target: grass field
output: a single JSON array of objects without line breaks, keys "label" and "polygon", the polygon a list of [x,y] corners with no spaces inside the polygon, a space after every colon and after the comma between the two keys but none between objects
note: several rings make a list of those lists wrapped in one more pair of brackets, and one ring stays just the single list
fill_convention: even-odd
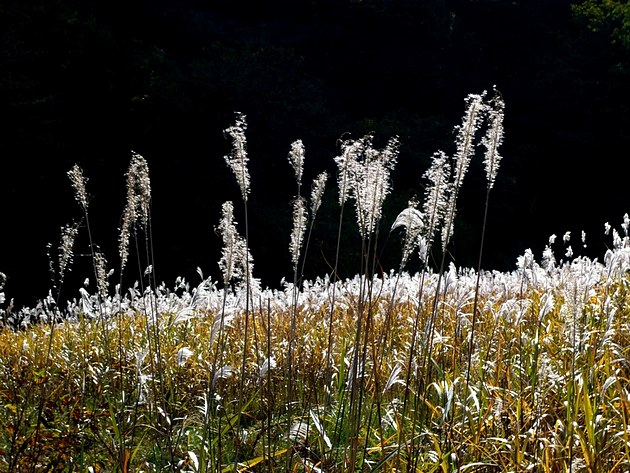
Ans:
[{"label": "grass field", "polygon": [[[204,278],[194,287],[182,279],[171,289],[154,280],[149,169],[143,157],[133,153],[127,177],[128,196],[121,220],[117,276],[132,271],[130,260],[138,259],[138,283],[124,290],[111,284],[106,259],[92,242],[87,181],[78,165],[68,172],[83,219],[63,228],[60,246],[51,250],[51,296],[35,307],[13,313],[1,295],[3,325],[0,331],[0,472],[221,472],[225,471],[310,472],[382,471],[439,472],[620,472],[630,470],[629,390],[630,310],[630,220],[626,215],[618,228],[606,227],[610,248],[600,261],[573,255],[569,233],[558,242],[553,236],[539,261],[529,250],[519,257],[514,272],[501,272],[457,267],[448,260],[458,193],[471,159],[482,149],[488,184],[485,215],[501,157],[498,151],[503,139],[503,101],[498,91],[468,96],[461,125],[457,125],[454,156],[438,151],[425,175],[424,200],[401,210],[392,228],[382,229],[382,205],[391,188],[390,173],[396,162],[398,141],[393,137],[383,149],[374,149],[371,135],[343,142],[337,159],[340,226],[344,219],[344,208],[352,202],[362,245],[355,278],[340,280],[335,271],[314,280],[304,280],[301,270],[328,176],[322,172],[313,183],[309,197],[302,196],[303,144],[296,140],[288,155],[297,183],[289,250],[294,278],[281,289],[262,288],[255,277],[254,256],[249,251],[247,210],[249,182],[245,116],[237,114],[235,125],[224,130],[233,147],[226,159],[241,192],[243,224],[239,230],[232,201],[224,203],[217,230],[223,240],[220,281]],[[66,304],[61,298],[64,279],[72,264],[74,239],[79,231],[88,232],[96,290]],[[400,270],[384,274],[376,271],[380,236],[388,231],[403,238]],[[410,258],[419,258],[422,270],[411,275],[405,269]],[[484,250],[482,235],[479,253],[480,268]]]}]

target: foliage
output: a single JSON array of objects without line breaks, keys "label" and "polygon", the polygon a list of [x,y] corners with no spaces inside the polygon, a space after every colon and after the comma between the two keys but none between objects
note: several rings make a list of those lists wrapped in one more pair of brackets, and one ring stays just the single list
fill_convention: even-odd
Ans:
[{"label": "foliage", "polygon": [[591,31],[602,34],[609,38],[612,44],[624,49],[630,52],[630,3],[624,0],[583,0],[583,2],[572,5],[572,12],[579,18],[583,20]]}]

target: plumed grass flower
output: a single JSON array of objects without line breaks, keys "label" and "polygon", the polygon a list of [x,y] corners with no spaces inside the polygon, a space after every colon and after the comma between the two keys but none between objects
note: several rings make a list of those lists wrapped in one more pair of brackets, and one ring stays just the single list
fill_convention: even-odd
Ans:
[{"label": "plumed grass flower", "polygon": [[151,186],[147,161],[139,154],[132,152],[132,158],[127,177],[127,192],[128,202],[133,200],[137,220],[143,228],[147,227],[148,221],[151,198]]},{"label": "plumed grass flower", "polygon": [[335,159],[339,170],[339,184],[340,194],[339,199],[341,204],[345,203],[348,197],[352,197],[355,201],[358,223],[361,236],[365,238],[373,233],[380,218],[384,201],[391,190],[390,174],[396,164],[399,146],[398,138],[394,137],[389,140],[385,148],[381,150],[374,149],[372,145],[373,135],[367,135],[360,139],[345,141],[342,145],[342,154]]},{"label": "plumed grass flower", "polygon": [[340,156],[333,158],[338,168],[339,205],[343,206],[349,197],[354,184],[353,177],[353,170],[356,166],[356,163],[364,152],[366,146],[366,142],[369,138],[368,136],[358,140],[344,140],[341,144],[342,152]]},{"label": "plumed grass flower", "polygon": [[543,251],[541,264],[547,271],[551,271],[555,268],[557,263],[555,255],[551,246],[554,244],[557,236],[554,234],[549,237],[549,242],[545,247]]},{"label": "plumed grass flower", "polygon": [[327,172],[322,172],[313,180],[311,190],[311,218],[314,219],[321,205],[324,192],[328,176]]},{"label": "plumed grass flower", "polygon": [[107,265],[107,261],[103,253],[99,251],[94,252],[94,264],[97,290],[100,297],[104,300],[107,296],[108,290],[108,281],[107,283],[108,276]]},{"label": "plumed grass flower", "polygon": [[403,253],[400,267],[403,268],[407,263],[413,251],[423,238],[421,234],[424,228],[424,219],[422,214],[416,207],[418,202],[410,201],[408,207],[399,214],[393,224],[391,230],[401,227],[405,228],[405,235],[403,245]]},{"label": "plumed grass flower", "polygon": [[236,371],[234,367],[230,365],[226,365],[221,367],[213,373],[212,382],[212,388],[214,389],[218,381],[223,379],[224,380],[228,379],[235,375]]},{"label": "plumed grass flower", "polygon": [[454,179],[455,185],[459,188],[467,171],[471,158],[475,150],[475,136],[480,126],[482,120],[485,107],[483,101],[486,93],[485,91],[481,94],[469,94],[465,100],[467,107],[463,118],[462,125],[454,127],[457,133],[456,140],[456,152],[454,159],[456,165]]},{"label": "plumed grass flower", "polygon": [[238,234],[233,214],[234,210],[232,201],[226,201],[222,207],[222,217],[219,225],[217,229],[222,238],[223,242],[222,255],[219,264],[223,277],[224,283],[227,284],[233,280],[240,280],[244,278],[251,279],[251,275],[253,268],[253,260],[247,246],[245,239]]},{"label": "plumed grass flower", "polygon": [[465,100],[467,107],[462,121],[462,125],[455,127],[457,134],[455,142],[456,144],[456,151],[454,157],[453,187],[449,197],[444,225],[442,231],[442,241],[443,249],[445,249],[453,234],[457,197],[476,147],[475,136],[480,126],[485,106],[483,102],[486,91],[481,94],[469,94]]},{"label": "plumed grass flower", "polygon": [[399,143],[397,138],[392,138],[384,149],[380,151],[373,149],[370,144],[366,150],[363,166],[356,168],[355,199],[360,230],[363,237],[372,234],[375,230],[377,222],[381,220],[382,208],[385,199],[391,190],[391,183],[390,174],[396,163]]},{"label": "plumed grass flower", "polygon": [[245,133],[247,127],[246,116],[238,111],[236,114],[236,121],[234,125],[224,130],[224,133],[228,135],[232,138],[232,149],[229,155],[224,156],[225,161],[234,174],[242,194],[243,201],[247,202],[250,189],[250,178],[248,168],[248,162],[247,145]]},{"label": "plumed grass flower", "polygon": [[70,269],[74,254],[73,251],[74,244],[78,233],[78,229],[76,224],[62,226],[60,241],[58,263],[58,267],[59,283],[62,283],[66,274]]},{"label": "plumed grass flower", "polygon": [[290,163],[293,168],[298,186],[301,186],[305,154],[305,151],[303,143],[301,140],[297,140],[292,143],[290,151],[288,157]]},{"label": "plumed grass flower", "polygon": [[5,295],[3,291],[5,283],[7,278],[5,274],[1,272],[0,273],[0,304],[3,304],[5,301]]},{"label": "plumed grass flower", "polygon": [[290,249],[292,263],[295,271],[299,261],[301,249],[307,225],[308,213],[306,209],[305,201],[302,197],[298,197],[293,200],[293,226],[291,234]]},{"label": "plumed grass flower", "polygon": [[[302,273],[303,273],[311,235],[317,213],[321,205],[328,175],[326,172],[321,172],[313,181],[311,187],[310,217],[308,234],[303,258]],[[294,225],[293,232],[295,232],[299,229],[295,223],[299,216],[295,215],[295,207],[294,210]],[[302,212],[304,218],[306,218],[307,213],[305,209]],[[297,279],[297,269],[294,265],[294,271],[296,277]],[[307,205],[305,201],[303,205]],[[292,243],[293,241],[293,233],[292,235]],[[299,246],[302,246],[301,241]],[[293,259],[294,264],[295,264],[295,259]]]},{"label": "plumed grass flower", "polygon": [[126,265],[129,253],[128,245],[132,232],[138,224],[141,228],[147,228],[150,210],[151,196],[151,186],[147,161],[139,154],[132,152],[132,159],[126,175],[127,198],[125,208],[123,212],[122,223],[119,236],[119,254],[121,262],[121,273]]},{"label": "plumed grass flower", "polygon": [[499,93],[495,88],[495,94],[486,107],[487,112],[487,128],[485,136],[482,138],[481,143],[486,149],[484,163],[489,188],[493,187],[496,177],[501,159],[498,149],[503,142],[504,132],[503,126],[504,110],[505,106],[504,101]]},{"label": "plumed grass flower", "polygon": [[424,193],[423,211],[426,228],[425,234],[429,248],[433,241],[436,233],[445,216],[451,187],[449,183],[451,176],[451,167],[447,155],[442,151],[438,151],[433,156],[431,166],[424,172],[423,179],[429,180]]},{"label": "plumed grass flower", "polygon": [[81,168],[76,164],[75,164],[70,171],[66,172],[71,182],[71,184],[75,192],[75,199],[79,204],[85,212],[87,212],[88,204],[88,195],[86,189],[87,178],[85,177]]}]

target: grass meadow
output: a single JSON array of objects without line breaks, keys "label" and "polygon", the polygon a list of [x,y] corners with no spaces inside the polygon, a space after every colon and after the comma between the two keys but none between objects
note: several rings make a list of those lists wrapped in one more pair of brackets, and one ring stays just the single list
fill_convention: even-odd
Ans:
[{"label": "grass meadow", "polygon": [[[92,240],[87,179],[78,165],[67,172],[81,217],[62,228],[60,243],[50,247],[51,293],[35,307],[13,311],[1,292],[2,322],[0,329],[0,471],[13,472],[521,472],[620,472],[630,470],[630,278],[629,216],[604,229],[611,245],[601,260],[573,255],[571,234],[551,238],[540,258],[526,250],[511,272],[481,271],[484,251],[482,233],[478,268],[458,268],[448,259],[459,193],[471,159],[482,159],[488,182],[484,215],[491,215],[492,189],[501,162],[504,104],[499,91],[466,96],[462,122],[454,127],[453,155],[437,150],[422,177],[423,200],[409,202],[390,228],[383,228],[381,214],[398,154],[398,139],[393,136],[381,150],[374,147],[372,135],[341,141],[334,186],[326,172],[319,175],[305,192],[302,183],[305,151],[301,140],[290,144],[287,165],[294,169],[296,189],[289,249],[294,272],[281,289],[261,288],[249,249],[247,213],[250,183],[245,116],[237,113],[234,124],[223,131],[232,148],[225,158],[240,191],[235,202],[225,201],[215,227],[222,240],[219,281],[201,276],[198,286],[179,279],[173,288],[155,282],[151,211],[150,171],[144,157],[133,153],[127,174],[127,201],[121,217],[115,272]],[[303,278],[304,260],[308,257],[309,237],[325,192],[338,193],[339,229],[346,218],[353,218],[362,244],[355,277],[341,280],[334,270],[310,281]],[[63,301],[64,280],[72,266],[78,232],[86,234],[92,263],[92,293],[82,287],[80,300]],[[402,239],[399,270],[386,273],[377,272],[380,243],[387,233]],[[135,275],[138,283],[123,288],[123,275]],[[406,271],[410,260],[419,261],[420,272]],[[336,261],[344,249],[338,236]]]}]

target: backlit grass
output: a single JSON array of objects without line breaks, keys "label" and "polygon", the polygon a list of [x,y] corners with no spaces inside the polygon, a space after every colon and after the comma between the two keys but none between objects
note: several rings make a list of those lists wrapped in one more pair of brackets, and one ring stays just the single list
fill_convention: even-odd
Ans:
[{"label": "backlit grass", "polygon": [[[319,175],[308,206],[301,195],[302,142],[292,145],[290,157],[298,182],[290,250],[295,275],[280,290],[259,287],[247,238],[240,236],[231,201],[225,204],[217,232],[223,240],[220,282],[204,277],[194,288],[180,278],[175,288],[157,285],[152,275],[153,255],[148,165],[135,153],[127,176],[128,194],[121,227],[119,275],[131,268],[132,255],[138,262],[138,285],[123,291],[108,284],[107,262],[94,243],[89,228],[86,180],[77,166],[69,173],[83,216],[81,224],[65,226],[57,260],[52,258],[54,292],[37,306],[16,313],[5,307],[0,332],[0,470],[11,472],[87,471],[91,472],[356,471],[419,472],[512,471],[575,472],[627,471],[630,467],[629,393],[630,367],[630,250],[627,215],[618,230],[607,225],[611,248],[600,261],[573,255],[568,234],[558,244],[553,236],[539,261],[529,250],[518,259],[515,271],[499,272],[457,267],[447,259],[458,191],[475,146],[477,129],[483,130],[489,197],[497,168],[503,106],[497,94],[488,102],[484,95],[468,97],[463,123],[457,128],[456,150],[452,164],[441,151],[435,155],[421,212],[416,201],[403,210],[390,231],[404,234],[400,270],[387,273],[376,272],[382,202],[390,190],[389,172],[395,163],[398,142],[393,138],[383,150],[373,149],[371,137],[342,142],[342,153],[337,159],[341,226],[346,202],[355,202],[362,249],[356,277],[340,281],[335,272],[308,282],[300,273],[306,229],[313,227],[326,176]],[[87,227],[97,289],[93,295],[82,289],[82,299],[61,303],[64,275],[72,261],[74,235]],[[228,129],[234,146],[227,162],[237,177],[246,216],[249,191],[244,115],[237,115],[237,125]],[[424,268],[416,274],[405,273],[405,263],[417,254]],[[438,268],[426,264],[430,254]]]}]

